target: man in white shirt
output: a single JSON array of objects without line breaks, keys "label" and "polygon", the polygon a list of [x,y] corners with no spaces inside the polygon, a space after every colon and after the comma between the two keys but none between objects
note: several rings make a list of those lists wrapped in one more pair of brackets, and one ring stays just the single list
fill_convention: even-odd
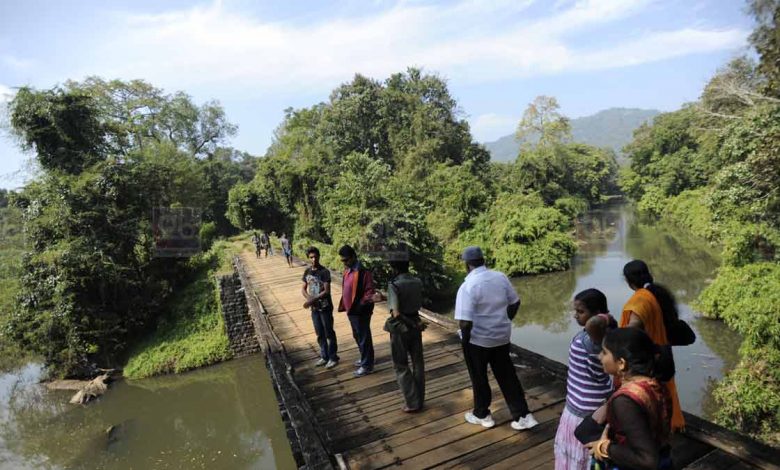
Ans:
[{"label": "man in white shirt", "polygon": [[471,246],[464,250],[461,257],[466,265],[467,275],[457,294],[454,319],[459,320],[460,332],[465,359],[471,380],[474,400],[474,409],[464,415],[467,422],[489,428],[495,425],[489,408],[492,394],[487,375],[488,363],[493,372],[512,415],[512,428],[519,430],[530,429],[538,424],[528,408],[522,387],[509,354],[512,320],[520,307],[520,299],[506,275],[486,268],[481,247]]}]

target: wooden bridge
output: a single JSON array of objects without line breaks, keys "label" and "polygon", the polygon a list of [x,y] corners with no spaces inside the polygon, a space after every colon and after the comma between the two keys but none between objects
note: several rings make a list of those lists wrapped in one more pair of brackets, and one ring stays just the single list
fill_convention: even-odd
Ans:
[{"label": "wooden bridge", "polygon": [[[354,377],[352,363],[359,357],[346,315],[334,311],[334,326],[339,342],[340,364],[332,370],[314,366],[319,350],[309,310],[302,307],[301,284],[303,264],[290,269],[280,256],[257,260],[253,253],[246,252],[234,260],[244,287],[251,315],[284,411],[292,427],[291,442],[302,466],[309,469],[330,468],[368,469],[401,466],[405,468],[534,469],[554,468],[553,443],[560,414],[564,407],[566,366],[513,345],[513,360],[526,392],[529,405],[540,424],[531,430],[519,432],[509,427],[510,415],[491,375],[494,400],[492,407],[496,427],[488,429],[466,423],[463,416],[472,406],[470,383],[453,320],[427,311],[420,312],[431,324],[423,334],[426,371],[426,404],[422,413],[412,414],[402,413],[403,399],[398,389],[391,361],[389,336],[382,328],[388,313],[384,304],[377,304],[371,325],[376,356],[375,373],[359,378]],[[685,433],[673,436],[673,457],[677,468],[700,469],[780,469],[780,452],[691,415],[686,415],[688,427]],[[340,277],[333,276],[332,294],[335,304],[341,296]]]}]

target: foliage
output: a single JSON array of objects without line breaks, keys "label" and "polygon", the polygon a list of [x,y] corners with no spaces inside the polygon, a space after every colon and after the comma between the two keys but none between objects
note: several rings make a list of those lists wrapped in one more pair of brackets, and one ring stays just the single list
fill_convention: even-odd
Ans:
[{"label": "foliage", "polygon": [[517,140],[528,142],[531,137],[535,140],[537,146],[546,147],[563,142],[571,138],[571,128],[569,119],[559,113],[560,106],[554,97],[544,96],[538,96],[526,109],[518,126],[515,136]]},{"label": "foliage", "polygon": [[[30,355],[10,339],[7,334],[7,330],[19,291],[19,279],[21,272],[21,257],[24,251],[24,239],[21,210],[13,206],[5,206],[0,207],[0,371],[8,370],[19,364]],[[8,198],[9,192],[0,189],[0,195]],[[13,192],[9,195],[13,198]]]},{"label": "foliage", "polygon": [[[571,258],[577,248],[570,234],[570,219],[560,211],[552,207],[545,207],[539,195],[501,195],[486,213],[477,220],[473,228],[462,233],[457,245],[457,249],[474,244],[485,246],[485,254],[488,262],[508,275],[533,274],[566,269],[570,266]],[[449,262],[457,266],[456,251],[450,255]]]},{"label": "foliage", "polygon": [[441,164],[428,176],[426,181],[428,205],[431,209],[427,216],[427,223],[432,233],[445,244],[454,240],[459,233],[469,228],[476,217],[485,210],[489,202],[490,193],[487,186],[487,182],[474,173],[472,164],[456,165],[449,166]]},{"label": "foliage", "polygon": [[517,158],[516,168],[512,169],[514,184],[523,191],[539,193],[547,204],[552,204],[556,199],[569,196],[579,197],[590,202],[602,202],[608,194],[615,194],[616,188],[615,175],[618,169],[614,152],[583,144],[567,143],[570,137],[567,119],[557,113],[558,105],[554,98],[541,96],[537,98],[528,108],[519,126],[518,133],[524,135],[540,135],[538,143],[526,145]]},{"label": "foliage", "polygon": [[721,318],[730,326],[744,335],[748,343],[755,346],[770,346],[780,349],[780,279],[780,264],[768,262],[748,264],[742,267],[721,267],[716,280],[704,290],[697,302],[697,308],[711,316]]},{"label": "foliage", "polygon": [[[220,180],[228,167],[240,165],[222,158],[223,168],[215,168],[207,155],[232,129],[217,104],[211,103],[198,108],[183,93],[167,97],[143,82],[104,82],[92,78],[83,83],[69,82],[66,87],[40,92],[25,87],[10,103],[11,125],[27,147],[34,148],[44,173],[15,197],[15,205],[21,209],[28,248],[22,258],[17,308],[6,324],[5,336],[19,346],[42,356],[58,375],[88,374],[94,365],[113,366],[136,337],[153,325],[166,299],[190,273],[190,266],[178,259],[153,257],[150,215],[154,206],[208,207],[207,197],[227,199],[227,185],[233,185],[234,176],[225,176],[221,184],[209,184],[208,175]],[[219,222],[212,212],[204,217],[207,222],[212,218]]]},{"label": "foliage", "polygon": [[[721,235],[707,201],[708,194],[704,188],[693,190],[687,190],[675,197],[659,202],[654,210],[672,223],[683,228],[697,236],[710,241],[718,239]],[[646,193],[642,201],[646,201],[647,193]],[[646,208],[644,212],[650,212]]]},{"label": "foliage", "polygon": [[780,97],[780,36],[778,32],[780,28],[780,2],[776,0],[750,0],[749,4],[751,12],[757,21],[757,26],[749,38],[758,53],[760,58],[759,70],[767,80],[766,91],[774,97]]},{"label": "foliage", "polygon": [[225,360],[231,357],[228,339],[221,310],[218,285],[215,275],[236,250],[234,244],[221,240],[208,252],[202,254],[190,261],[195,274],[193,279],[174,294],[162,308],[163,312],[152,335],[134,348],[124,369],[124,375],[132,380],[167,373],[180,372]]},{"label": "foliage", "polygon": [[775,446],[780,445],[780,382],[780,352],[777,348],[765,347],[743,351],[743,359],[715,390],[715,398],[720,406],[715,418],[721,423],[733,429],[743,430],[753,437]]}]

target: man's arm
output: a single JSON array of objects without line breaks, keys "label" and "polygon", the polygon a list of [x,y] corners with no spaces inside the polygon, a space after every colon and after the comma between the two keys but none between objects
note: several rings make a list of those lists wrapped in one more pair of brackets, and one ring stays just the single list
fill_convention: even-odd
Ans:
[{"label": "man's arm", "polygon": [[373,297],[375,293],[375,288],[373,278],[371,271],[366,270],[364,276],[364,292],[360,303],[373,303]]},{"label": "man's arm", "polygon": [[392,281],[388,284],[387,295],[387,307],[393,317],[398,317],[400,314],[399,308],[398,293]]},{"label": "man's arm", "polygon": [[303,281],[301,292],[303,296],[306,300],[303,305],[305,309],[311,306],[312,299],[309,295],[307,290],[308,284],[306,281]]},{"label": "man's arm", "polygon": [[459,320],[459,325],[461,338],[464,343],[469,343],[470,339],[471,331],[473,327],[473,322],[465,320]]},{"label": "man's arm", "polygon": [[508,306],[507,307],[507,315],[510,320],[513,320],[517,313],[519,309],[521,303],[520,298],[510,281],[508,277],[504,275],[506,294]]}]

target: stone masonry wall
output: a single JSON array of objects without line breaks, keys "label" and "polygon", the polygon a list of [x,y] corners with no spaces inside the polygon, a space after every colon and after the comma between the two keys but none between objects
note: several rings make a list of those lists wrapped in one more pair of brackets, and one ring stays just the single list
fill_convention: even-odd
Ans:
[{"label": "stone masonry wall", "polygon": [[220,288],[220,300],[231,351],[235,357],[243,356],[255,353],[261,350],[249,312],[246,300],[238,274],[235,272],[230,275],[219,276],[218,280]]}]

